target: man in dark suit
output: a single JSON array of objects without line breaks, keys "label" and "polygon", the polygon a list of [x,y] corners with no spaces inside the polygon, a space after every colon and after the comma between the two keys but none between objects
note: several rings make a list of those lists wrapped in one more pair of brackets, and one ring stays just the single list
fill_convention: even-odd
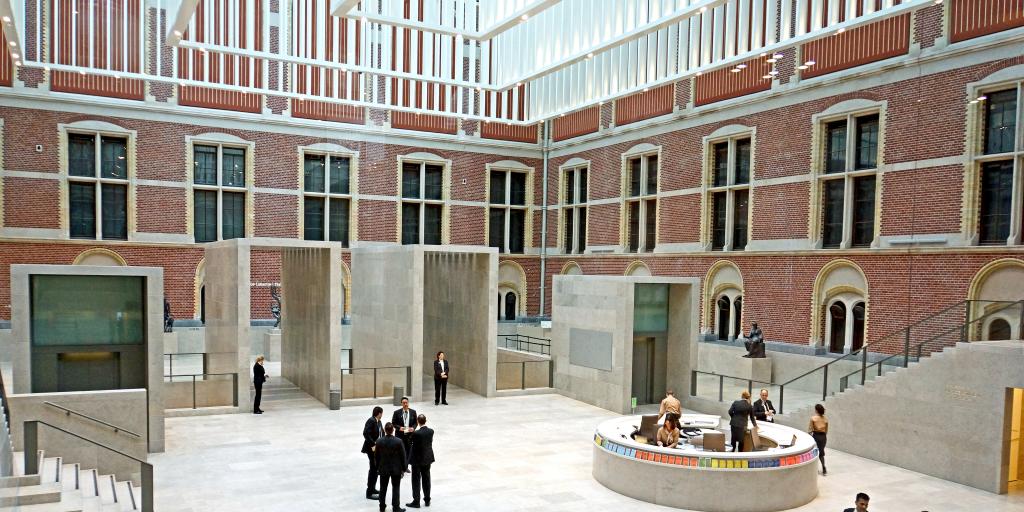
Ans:
[{"label": "man in dark suit", "polygon": [[750,394],[745,389],[741,393],[741,399],[737,400],[732,403],[728,412],[730,416],[731,438],[732,451],[737,452],[741,451],[743,438],[746,432],[748,418],[755,429],[757,425],[752,406],[750,403]]},{"label": "man in dark suit", "polygon": [[265,412],[260,409],[262,391],[262,387],[265,381],[270,380],[267,376],[263,365],[264,361],[264,356],[260,355],[257,357],[253,367],[253,380],[255,391],[253,410],[253,414],[261,414]]},{"label": "man in dark suit", "polygon": [[856,495],[855,508],[848,508],[844,509],[844,512],[868,512],[869,496],[865,493],[861,492]]},{"label": "man in dark suit", "polygon": [[376,441],[374,450],[377,464],[377,470],[380,476],[379,509],[384,512],[386,505],[386,497],[389,484],[392,488],[392,507],[395,512],[404,512],[400,505],[400,482],[405,470],[407,458],[403,443],[393,435],[395,428],[390,422],[384,426],[385,435]]},{"label": "man in dark suit", "polygon": [[421,414],[417,418],[418,428],[412,435],[410,462],[412,469],[412,485],[413,501],[405,505],[411,508],[419,508],[421,484],[425,506],[429,507],[431,500],[430,495],[431,485],[430,466],[435,461],[432,449],[432,442],[434,431],[430,428],[425,426],[426,416]]},{"label": "man in dark suit", "polygon": [[394,411],[391,423],[393,424],[396,430],[396,435],[404,444],[407,456],[410,452],[411,435],[415,428],[417,415],[416,411],[409,407],[409,401],[407,397],[403,397],[401,401],[403,408]]},{"label": "man in dark suit", "polygon": [[753,405],[755,417],[759,421],[774,422],[773,416],[777,413],[772,403],[768,398],[768,389],[760,389],[760,398]]},{"label": "man in dark suit", "polygon": [[435,406],[441,403],[447,406],[446,395],[447,386],[450,370],[450,364],[447,360],[443,351],[439,351],[433,364],[434,368]]},{"label": "man in dark suit", "polygon": [[382,407],[377,406],[373,408],[372,415],[365,423],[363,431],[363,436],[364,440],[361,451],[368,456],[369,466],[367,481],[366,498],[372,500],[377,500],[379,497],[376,487],[378,478],[377,465],[375,458],[375,442],[385,433],[381,421],[383,411]]}]

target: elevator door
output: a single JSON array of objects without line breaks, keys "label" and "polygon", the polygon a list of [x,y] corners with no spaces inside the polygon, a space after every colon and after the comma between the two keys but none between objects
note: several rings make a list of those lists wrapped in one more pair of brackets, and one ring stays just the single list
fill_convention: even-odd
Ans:
[{"label": "elevator door", "polygon": [[120,389],[120,381],[119,352],[79,352],[77,353],[59,353],[58,358],[58,392]]},{"label": "elevator door", "polygon": [[633,339],[632,389],[633,395],[637,400],[637,405],[654,403],[653,383],[655,339],[651,337],[638,337]]}]

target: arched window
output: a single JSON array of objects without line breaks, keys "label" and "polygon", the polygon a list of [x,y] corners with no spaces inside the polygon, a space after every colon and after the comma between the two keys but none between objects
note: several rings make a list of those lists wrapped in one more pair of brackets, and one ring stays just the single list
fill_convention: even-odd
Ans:
[{"label": "arched window", "polygon": [[852,351],[857,351],[863,346],[864,342],[865,312],[865,306],[863,302],[857,302],[852,309],[853,319]]},{"label": "arched window", "polygon": [[987,336],[987,340],[992,341],[1008,340],[1011,339],[1011,328],[1009,322],[1002,318],[996,318],[989,324]]},{"label": "arched window", "polygon": [[717,301],[718,313],[717,328],[718,340],[729,340],[729,325],[731,302],[728,296],[722,296]]},{"label": "arched window", "polygon": [[830,335],[829,338],[829,351],[835,353],[842,353],[844,350],[846,335],[846,307],[844,303],[840,301],[835,301],[829,308]]},{"label": "arched window", "polygon": [[514,321],[516,318],[516,314],[517,298],[515,293],[509,292],[505,294],[505,321]]},{"label": "arched window", "polygon": [[742,334],[742,326],[741,322],[743,301],[742,297],[736,297],[733,302],[733,315],[732,320],[733,328],[732,332],[735,337],[740,337]]}]

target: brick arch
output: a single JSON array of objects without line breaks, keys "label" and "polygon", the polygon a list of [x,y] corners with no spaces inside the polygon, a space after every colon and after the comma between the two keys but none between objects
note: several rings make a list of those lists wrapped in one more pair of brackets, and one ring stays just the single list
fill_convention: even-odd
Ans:
[{"label": "brick arch", "polygon": [[340,260],[342,276],[343,294],[344,303],[343,308],[343,316],[346,317],[350,316],[351,288],[351,270],[344,260]]},{"label": "brick arch", "polygon": [[[568,260],[562,267],[559,273],[561,275],[582,275],[583,273],[581,266],[574,260]],[[577,272],[576,274],[571,274],[571,272],[574,268]]]},{"label": "brick arch", "polygon": [[[1010,323],[1014,338],[1021,338],[1024,334],[1020,332],[1022,311],[1019,306],[1012,305],[1007,302],[1024,300],[1024,261],[1016,258],[1001,258],[989,262],[976,272],[971,281],[966,298],[972,301],[970,310],[972,319],[979,319],[986,315],[990,317],[971,325],[970,340],[985,339],[988,328],[993,320],[1002,319]],[[1003,290],[992,288],[993,281],[1004,283]]]},{"label": "brick arch", "polygon": [[[709,269],[705,276],[702,293],[702,324],[706,330],[714,328],[714,321],[715,301],[721,293],[729,289],[735,289],[739,291],[738,296],[744,296],[744,288],[743,277],[737,265],[732,260],[717,260]],[[730,279],[725,282],[716,282],[716,278],[726,269],[733,269],[739,277],[738,281]]]},{"label": "brick arch", "polygon": [[205,257],[202,257],[197,264],[193,280],[193,292],[194,297],[193,308],[193,319],[200,319],[201,305],[201,290],[204,284],[205,278]]},{"label": "brick arch", "polygon": [[[864,339],[867,344],[868,334],[870,303],[868,289],[868,281],[863,270],[857,263],[845,258],[837,258],[826,263],[819,271],[815,279],[812,291],[811,306],[811,334],[810,339],[812,344],[824,344],[824,321],[828,305],[831,300],[839,295],[846,293],[860,295],[864,303],[865,311],[864,326]],[[836,282],[830,282],[830,276],[845,269],[853,270],[859,277],[859,283],[847,278],[841,278]]]},{"label": "brick arch", "polygon": [[[623,274],[625,276],[629,276],[634,275],[634,272],[641,271],[646,271],[648,276],[653,275],[648,265],[644,262],[640,260],[634,260],[627,266]],[[637,275],[643,275],[642,273]]]},{"label": "brick arch", "polygon": [[83,251],[77,255],[73,261],[72,265],[96,265],[96,263],[88,263],[90,259],[100,259],[107,258],[117,264],[109,266],[128,266],[126,260],[119,254],[112,250],[104,248],[92,248]]},{"label": "brick arch", "polygon": [[[518,297],[517,310],[517,314],[521,316],[526,314],[527,308],[527,283],[525,270],[518,262],[510,260],[501,261],[498,268],[499,280],[499,288],[505,287],[515,292]],[[504,306],[502,303],[499,307],[504,312]],[[505,276],[501,271],[506,269]],[[514,276],[508,274],[514,272]]]}]

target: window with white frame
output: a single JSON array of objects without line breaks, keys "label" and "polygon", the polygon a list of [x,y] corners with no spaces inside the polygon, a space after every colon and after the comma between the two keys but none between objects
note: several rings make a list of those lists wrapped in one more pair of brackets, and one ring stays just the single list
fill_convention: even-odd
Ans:
[{"label": "window with white frame", "polygon": [[245,210],[247,193],[246,178],[246,148],[210,143],[194,143],[193,148],[193,225],[195,242],[199,243],[245,237]]},{"label": "window with white frame", "polygon": [[876,187],[879,147],[879,112],[849,114],[842,117],[825,120],[821,127],[824,143],[819,181],[821,217],[820,237],[822,248],[870,247],[876,238],[875,221]]},{"label": "window with white frame", "polygon": [[625,203],[626,225],[627,252],[650,252],[654,250],[656,242],[658,167],[658,153],[653,153],[626,158],[626,164]]},{"label": "window with white frame", "polygon": [[1019,128],[1024,111],[1021,106],[1024,83],[1019,82],[984,92],[976,102],[980,104],[981,116],[980,151],[976,151],[975,161],[979,171],[978,240],[981,245],[1000,245],[1020,243],[1022,207],[1022,194],[1014,194],[1014,190],[1020,190],[1024,165],[1024,139]]},{"label": "window with white frame", "polygon": [[710,235],[711,249],[716,251],[745,250],[748,240],[748,231],[749,205],[752,159],[751,151],[752,141],[750,133],[725,139],[710,142],[710,162],[706,203],[709,209]]},{"label": "window with white frame", "polygon": [[423,244],[438,245],[442,243],[442,220],[444,208],[443,189],[444,165],[425,162],[403,161],[401,175],[401,244]]},{"label": "window with white frame", "polygon": [[562,249],[564,254],[583,254],[586,249],[586,242],[588,195],[588,166],[581,166],[564,169],[562,175],[562,216],[563,220]]},{"label": "window with white frame", "polygon": [[527,173],[523,171],[493,169],[489,174],[488,242],[488,246],[498,248],[501,253],[524,253],[527,215]]},{"label": "window with white frame", "polygon": [[305,240],[328,240],[342,243],[344,247],[348,247],[351,209],[351,193],[350,189],[351,157],[347,155],[307,153],[303,154],[303,234]]},{"label": "window with white frame", "polygon": [[128,167],[128,138],[123,136],[111,136],[98,133],[67,133],[68,159],[67,164],[69,211],[69,237],[81,239],[105,239],[126,240],[128,236],[128,198],[129,194]]}]

